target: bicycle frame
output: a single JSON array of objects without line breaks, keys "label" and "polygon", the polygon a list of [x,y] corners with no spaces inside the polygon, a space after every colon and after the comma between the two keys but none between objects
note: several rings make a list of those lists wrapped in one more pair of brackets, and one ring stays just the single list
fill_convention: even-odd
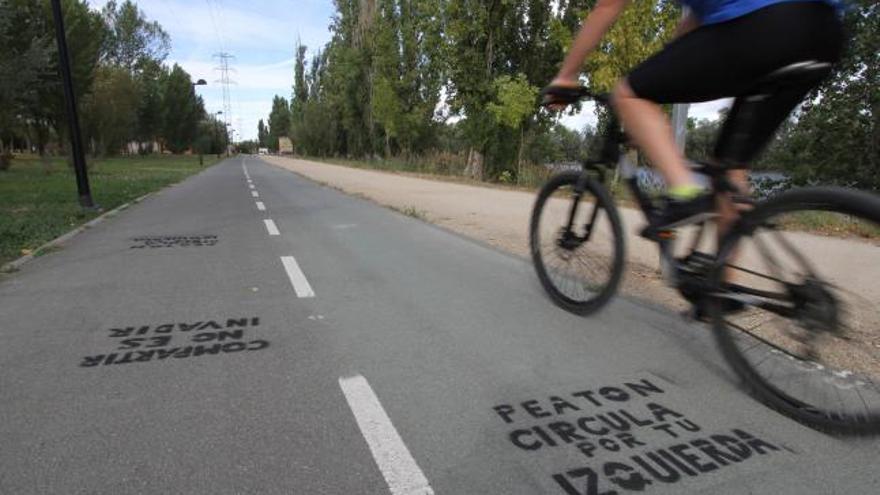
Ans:
[{"label": "bicycle frame", "polygon": [[[621,150],[627,141],[616,117],[612,112],[607,128],[599,158],[582,161],[582,173],[574,191],[574,200],[569,212],[567,224],[559,243],[560,247],[574,247],[589,240],[600,209],[599,204],[594,204],[582,237],[575,234],[573,226],[580,200],[584,192],[591,173],[595,173],[600,183],[604,183],[607,177],[607,171],[616,167],[646,220],[651,222],[659,209],[648,193],[639,184],[636,164],[632,163]],[[671,286],[676,287],[683,293],[688,290],[703,291],[704,281],[690,277],[683,277],[681,264],[672,253],[672,244],[675,237],[671,232],[669,238],[657,241],[660,254],[661,271],[664,277]],[[728,283],[726,297],[733,299],[760,298],[765,300],[753,304],[785,317],[793,317],[792,308],[774,301],[790,301],[790,297],[786,294],[762,291]],[[698,165],[693,171],[709,178],[714,196],[729,193],[737,194],[741,191],[726,177],[727,169],[702,162],[694,162]],[[689,247],[689,256],[697,253],[705,231],[705,221],[698,224],[698,230]],[[596,98],[599,103],[607,104],[607,100]]]}]

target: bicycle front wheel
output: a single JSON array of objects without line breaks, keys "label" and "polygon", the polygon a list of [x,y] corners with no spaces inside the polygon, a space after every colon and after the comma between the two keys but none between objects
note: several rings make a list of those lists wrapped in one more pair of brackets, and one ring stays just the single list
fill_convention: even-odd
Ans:
[{"label": "bicycle front wheel", "polygon": [[[530,249],[535,268],[542,285],[557,305],[573,313],[585,315],[600,309],[613,295],[620,283],[624,262],[624,240],[620,218],[607,190],[598,182],[579,173],[570,172],[557,175],[550,179],[540,191],[534,207],[530,224]],[[578,181],[583,181],[583,192],[578,186]]]},{"label": "bicycle front wheel", "polygon": [[725,357],[758,398],[779,411],[810,426],[833,433],[871,434],[880,433],[880,260],[880,198],[866,193],[838,188],[807,188],[784,193],[758,206],[739,221],[722,243],[711,283],[713,287],[711,313],[716,334]]}]

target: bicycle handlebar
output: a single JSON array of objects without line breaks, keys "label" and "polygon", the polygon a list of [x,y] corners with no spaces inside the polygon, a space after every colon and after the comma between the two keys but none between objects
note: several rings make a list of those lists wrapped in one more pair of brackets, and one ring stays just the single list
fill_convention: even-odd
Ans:
[{"label": "bicycle handlebar", "polygon": [[568,105],[584,99],[591,99],[603,105],[609,105],[610,95],[606,93],[593,93],[581,86],[576,88],[556,86],[548,86],[541,92],[543,99],[539,105],[543,107],[554,105]]}]

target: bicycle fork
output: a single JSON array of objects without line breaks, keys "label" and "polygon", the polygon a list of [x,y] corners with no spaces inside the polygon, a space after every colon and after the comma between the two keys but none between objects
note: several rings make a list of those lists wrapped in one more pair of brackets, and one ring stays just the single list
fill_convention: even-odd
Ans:
[{"label": "bicycle fork", "polygon": [[589,220],[585,225],[585,231],[583,237],[579,237],[574,230],[574,223],[579,205],[589,179],[588,173],[584,172],[576,183],[572,203],[563,235],[560,241],[560,247],[567,248],[573,248],[589,240],[593,231],[593,226],[598,216],[600,206],[597,199],[590,214]]}]

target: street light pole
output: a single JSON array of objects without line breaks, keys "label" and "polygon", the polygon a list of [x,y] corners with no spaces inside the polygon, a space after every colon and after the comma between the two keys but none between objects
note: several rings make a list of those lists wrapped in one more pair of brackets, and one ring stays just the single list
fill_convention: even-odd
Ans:
[{"label": "street light pole", "polygon": [[59,63],[70,131],[71,149],[75,172],[79,198],[80,207],[91,209],[95,207],[91,194],[85,160],[74,90],[73,85],[66,37],[60,0],[52,0],[52,7],[55,24],[59,56]]}]

